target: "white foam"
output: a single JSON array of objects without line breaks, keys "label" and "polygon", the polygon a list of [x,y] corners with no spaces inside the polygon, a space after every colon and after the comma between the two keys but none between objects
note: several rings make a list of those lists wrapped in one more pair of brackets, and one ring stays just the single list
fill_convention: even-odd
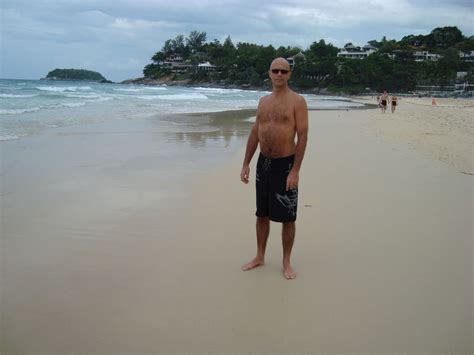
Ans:
[{"label": "white foam", "polygon": [[13,114],[20,114],[24,113],[33,112],[39,111],[42,107],[40,105],[39,107],[35,107],[22,109],[0,109],[0,115]]},{"label": "white foam", "polygon": [[89,94],[85,93],[83,94],[68,94],[64,95],[67,97],[74,98],[78,98],[95,99],[99,98],[102,96],[95,94]]},{"label": "white foam", "polygon": [[14,135],[10,135],[6,134],[8,135],[0,135],[0,141],[4,141],[16,139],[20,138],[21,136]]},{"label": "white foam", "polygon": [[40,86],[35,88],[42,91],[57,92],[65,92],[69,91],[71,92],[80,91],[86,91],[91,90],[91,86],[70,86],[66,87],[48,86]]},{"label": "white foam", "polygon": [[166,87],[162,86],[145,86],[142,88],[149,90],[155,90],[164,91],[169,90]]},{"label": "white foam", "polygon": [[93,100],[92,102],[99,103],[97,102],[102,102],[109,101],[115,99],[112,97],[101,97],[99,96],[98,98]]},{"label": "white foam", "polygon": [[29,98],[33,97],[38,96],[38,94],[24,95],[6,94],[0,94],[0,98]]},{"label": "white foam", "polygon": [[161,99],[161,96],[157,95],[136,95],[138,96],[134,96],[134,98],[145,100],[157,100]]},{"label": "white foam", "polygon": [[139,92],[144,90],[141,89],[133,89],[135,88],[126,89],[114,88],[115,91],[131,92]]},{"label": "white foam", "polygon": [[192,94],[182,94],[162,95],[155,95],[157,96],[148,95],[146,96],[150,96],[163,100],[208,100],[208,98],[206,95],[202,94],[194,93],[190,93]]},{"label": "white foam", "polygon": [[141,87],[122,88],[114,88],[113,90],[117,91],[128,92],[142,92],[146,90],[159,91],[164,91],[169,90],[165,87],[159,86],[139,86]]},{"label": "white foam", "polygon": [[87,103],[83,102],[79,102],[75,103],[62,103],[51,107],[65,107],[72,108],[81,107],[85,105]]},{"label": "white foam", "polygon": [[195,90],[203,91],[211,93],[235,93],[243,91],[243,90],[238,89],[234,89],[216,88],[209,88],[201,87],[192,88]]},{"label": "white foam", "polygon": [[35,112],[42,110],[40,109],[45,109],[64,108],[62,107],[71,108],[75,108],[83,106],[87,104],[84,102],[68,102],[64,103],[61,103],[53,105],[45,106],[39,106],[30,108],[14,109],[0,109],[0,115],[15,114],[19,114]]}]

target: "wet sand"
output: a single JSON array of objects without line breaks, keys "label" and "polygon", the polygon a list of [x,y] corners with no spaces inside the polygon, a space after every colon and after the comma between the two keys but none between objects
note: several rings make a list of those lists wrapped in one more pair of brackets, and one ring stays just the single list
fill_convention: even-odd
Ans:
[{"label": "wet sand", "polygon": [[299,213],[293,259],[298,278],[287,282],[281,274],[281,244],[279,224],[272,224],[265,266],[245,273],[239,269],[255,252],[254,186],[240,184],[239,175],[248,124],[228,131],[228,141],[242,146],[238,152],[227,151],[227,157],[213,157],[223,147],[210,144],[219,139],[219,130],[207,141],[194,131],[179,141],[209,155],[213,163],[196,166],[172,164],[162,169],[157,139],[147,122],[122,122],[123,126],[102,125],[71,127],[1,145],[2,153],[1,354],[472,354],[472,315],[473,270],[472,219],[472,176],[412,145],[376,129],[373,122],[380,117],[378,110],[311,111],[308,149],[301,174]]}]

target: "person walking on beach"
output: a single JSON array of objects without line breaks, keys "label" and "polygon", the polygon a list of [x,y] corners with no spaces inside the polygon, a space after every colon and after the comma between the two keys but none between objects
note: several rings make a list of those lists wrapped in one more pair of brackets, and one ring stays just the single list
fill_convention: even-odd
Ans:
[{"label": "person walking on beach", "polygon": [[398,103],[398,99],[396,95],[392,95],[391,98],[391,113],[393,114],[395,111],[396,107]]},{"label": "person walking on beach", "polygon": [[273,89],[271,94],[261,98],[258,105],[256,121],[250,133],[246,147],[246,151],[240,176],[242,182],[247,184],[249,180],[251,160],[258,146],[260,146],[260,153],[258,159],[256,171],[256,220],[257,253],[254,259],[241,267],[244,272],[259,266],[264,265],[266,245],[270,230],[270,221],[282,223],[283,265],[283,274],[286,279],[294,279],[296,274],[290,263],[290,258],[295,236],[295,224],[297,212],[299,173],[306,148],[308,128],[308,111],[305,99],[290,89],[287,84],[291,74],[289,62],[283,58],[276,58],[270,65],[269,74]]},{"label": "person walking on beach", "polygon": [[381,98],[380,99],[380,105],[382,113],[385,113],[387,106],[388,100],[388,98],[389,100],[387,91],[384,91],[384,92]]}]

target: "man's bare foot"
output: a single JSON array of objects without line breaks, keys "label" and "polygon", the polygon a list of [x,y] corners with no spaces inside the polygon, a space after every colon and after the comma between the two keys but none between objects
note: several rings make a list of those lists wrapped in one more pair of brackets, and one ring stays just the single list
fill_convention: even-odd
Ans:
[{"label": "man's bare foot", "polygon": [[253,260],[246,264],[241,267],[242,271],[247,271],[257,267],[260,266],[264,265],[264,259],[262,259],[257,257],[253,259]]},{"label": "man's bare foot", "polygon": [[283,271],[284,277],[288,280],[296,278],[296,274],[294,270],[292,269],[291,265],[288,265],[283,267]]}]

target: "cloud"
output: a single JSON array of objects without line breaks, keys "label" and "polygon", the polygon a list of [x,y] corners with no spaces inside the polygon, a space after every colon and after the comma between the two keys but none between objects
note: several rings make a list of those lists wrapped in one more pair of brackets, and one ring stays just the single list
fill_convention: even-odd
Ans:
[{"label": "cloud", "polygon": [[143,67],[144,66],[143,59],[131,58],[121,58],[119,59],[115,59],[106,63],[106,66],[111,69],[115,71],[132,70],[133,70],[138,67]]},{"label": "cloud", "polygon": [[290,45],[306,48],[313,42],[323,39],[338,46],[350,41],[363,46],[370,39],[380,39],[384,36],[390,39],[400,39],[407,34],[428,34],[434,27],[457,26],[468,36],[473,34],[472,15],[472,0],[453,0],[449,2],[438,0],[400,0],[394,3],[383,0],[318,0],[263,0],[259,1],[247,0],[182,0],[178,1],[156,0],[2,0],[0,7],[2,14],[2,39],[6,50],[2,51],[3,65],[0,77],[40,77],[54,65],[69,67],[83,63],[89,63],[104,70],[104,75],[115,80],[139,76],[152,55],[161,48],[166,40],[182,33],[185,37],[193,30],[206,31],[208,40],[216,38],[223,41],[229,34],[234,42],[250,42],[278,47]]}]

